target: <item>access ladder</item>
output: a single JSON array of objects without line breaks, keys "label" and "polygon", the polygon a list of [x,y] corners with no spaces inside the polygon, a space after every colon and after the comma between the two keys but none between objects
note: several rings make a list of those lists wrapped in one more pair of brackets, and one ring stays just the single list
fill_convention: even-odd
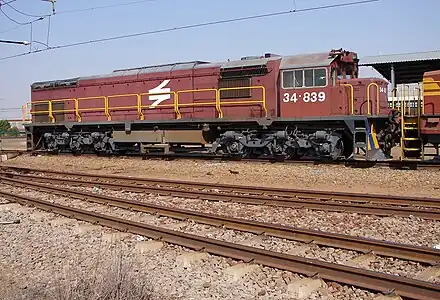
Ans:
[{"label": "access ladder", "polygon": [[[420,122],[422,97],[419,86],[414,87],[412,93],[409,85],[401,85],[400,87],[396,88],[392,91],[392,108],[399,110],[401,117],[401,138],[400,142],[401,150],[400,160],[415,159],[419,159],[423,154],[423,145],[420,134]],[[396,96],[397,96],[398,101],[394,101]]]}]

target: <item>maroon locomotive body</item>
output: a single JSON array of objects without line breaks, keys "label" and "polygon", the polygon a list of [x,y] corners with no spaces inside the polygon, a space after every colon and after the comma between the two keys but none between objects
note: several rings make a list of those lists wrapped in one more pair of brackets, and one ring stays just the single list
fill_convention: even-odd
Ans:
[{"label": "maroon locomotive body", "polygon": [[[365,150],[381,149],[387,152],[394,138],[387,101],[387,81],[375,78],[358,78],[358,59],[356,53],[340,50],[332,50],[331,52],[288,56],[268,54],[258,57],[245,57],[239,60],[216,63],[196,61],[120,70],[104,75],[34,83],[32,87],[32,123],[29,127],[29,147],[35,149],[81,151],[88,150],[113,152],[119,149],[136,149],[141,152],[146,151],[146,145],[163,145],[180,147],[184,144],[212,144],[215,153],[219,148],[223,152],[245,156],[267,154],[275,154],[287,157],[310,155],[317,156],[347,157],[354,153],[356,146]],[[363,137],[356,140],[356,129]]]},{"label": "maroon locomotive body", "polygon": [[421,146],[428,144],[432,144],[436,150],[436,156],[439,157],[440,133],[440,69],[435,71],[425,72],[423,78],[423,99],[419,118],[420,124],[420,138]]}]

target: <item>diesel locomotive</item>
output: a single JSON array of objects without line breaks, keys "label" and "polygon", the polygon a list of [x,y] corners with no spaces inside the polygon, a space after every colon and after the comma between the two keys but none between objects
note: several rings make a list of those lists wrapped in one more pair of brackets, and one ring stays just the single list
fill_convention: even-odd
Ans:
[{"label": "diesel locomotive", "polygon": [[316,158],[343,159],[358,157],[371,160],[383,159],[390,155],[391,148],[401,141],[398,111],[388,107],[388,81],[377,78],[359,78],[358,57],[355,52],[338,49],[329,52],[283,56],[270,53],[221,62],[192,61],[119,70],[103,75],[38,82],[31,84],[31,108],[32,122],[26,125],[28,149],[53,152],[100,153],[112,154],[125,153],[148,153],[154,151],[169,153],[184,151],[243,157],[274,157],[284,159]]}]

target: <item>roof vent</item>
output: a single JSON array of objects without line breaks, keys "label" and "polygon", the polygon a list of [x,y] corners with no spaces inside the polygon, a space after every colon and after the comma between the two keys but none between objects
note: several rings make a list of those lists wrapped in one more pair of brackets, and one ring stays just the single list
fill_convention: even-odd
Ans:
[{"label": "roof vent", "polygon": [[260,59],[264,57],[262,56],[248,56],[246,57],[242,57],[241,60],[249,60]]},{"label": "roof vent", "polygon": [[280,57],[280,55],[272,53],[265,53],[264,57],[266,58],[275,57]]}]

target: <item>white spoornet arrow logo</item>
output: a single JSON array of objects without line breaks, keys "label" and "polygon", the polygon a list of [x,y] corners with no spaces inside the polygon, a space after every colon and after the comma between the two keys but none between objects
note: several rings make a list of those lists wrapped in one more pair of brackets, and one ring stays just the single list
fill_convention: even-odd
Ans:
[{"label": "white spoornet arrow logo", "polygon": [[[151,101],[155,101],[151,104],[150,108],[154,108],[162,102],[171,98],[171,94],[161,94],[164,93],[170,92],[170,88],[163,88],[171,81],[169,80],[164,80],[164,81],[154,88],[149,90],[149,100]],[[154,93],[158,93],[155,96]]]}]

